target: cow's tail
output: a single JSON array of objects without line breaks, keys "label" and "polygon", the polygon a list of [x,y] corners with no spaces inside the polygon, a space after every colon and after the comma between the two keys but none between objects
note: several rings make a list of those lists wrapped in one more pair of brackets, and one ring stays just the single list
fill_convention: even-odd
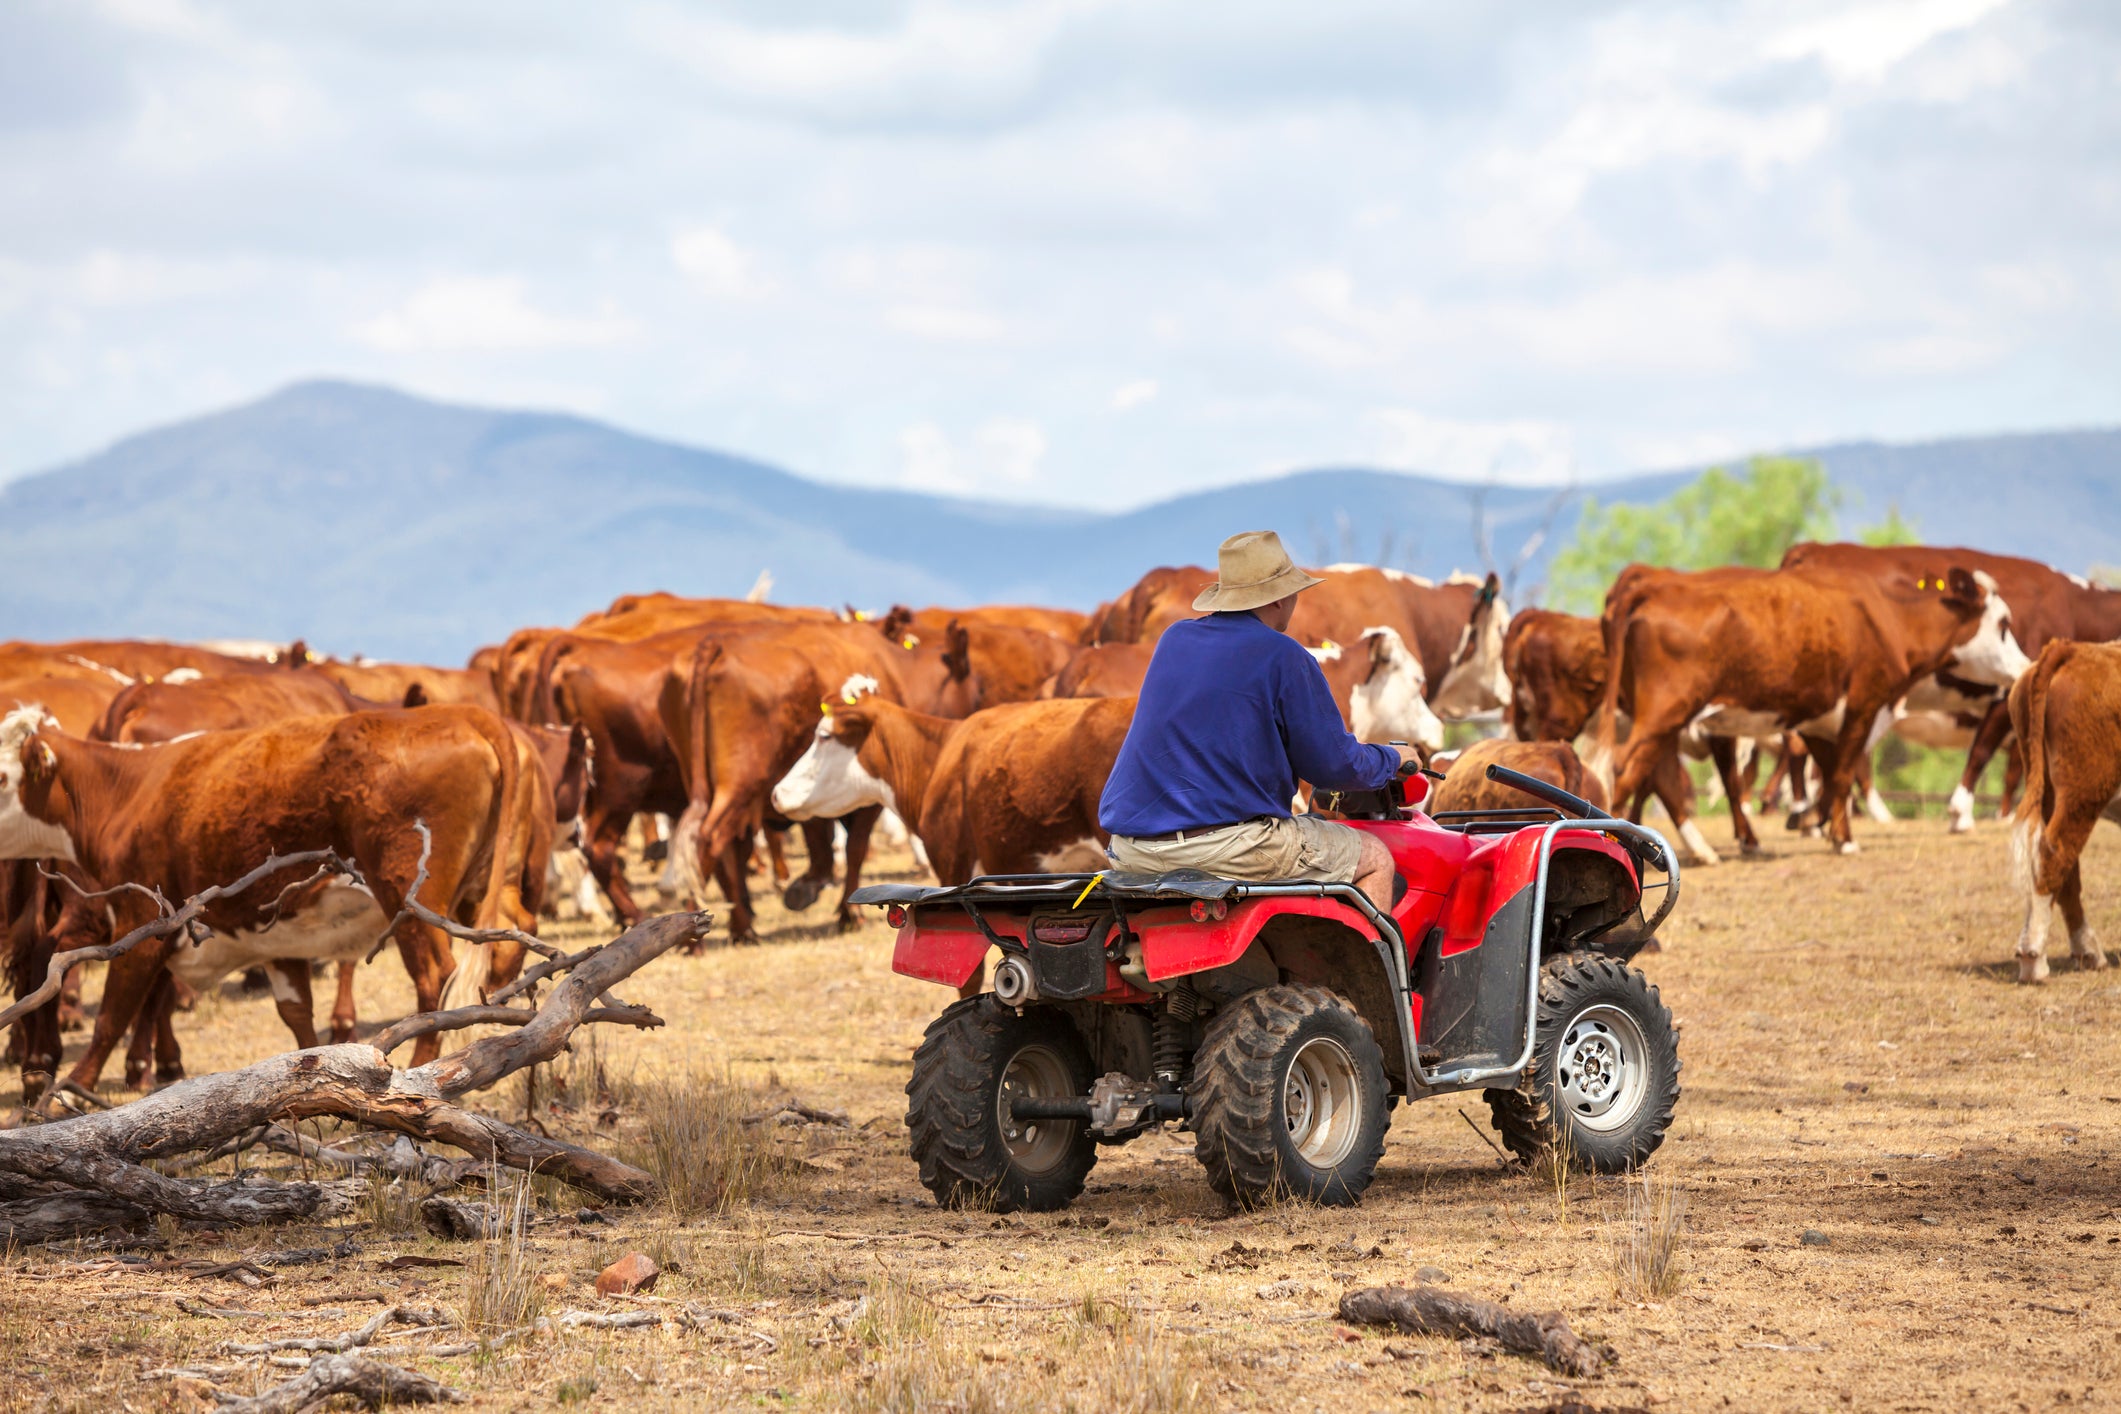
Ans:
[{"label": "cow's tail", "polygon": [[[478,729],[495,755],[499,777],[498,801],[491,824],[489,868],[485,888],[474,918],[478,929],[514,928],[528,930],[536,921],[525,912],[521,886],[530,833],[523,817],[527,797],[517,739],[504,720],[483,708],[474,708]],[[520,969],[523,947],[517,942],[472,941],[445,989],[444,1008],[453,996],[471,997],[482,1003],[502,975]],[[447,912],[447,901],[422,901],[438,912]]]},{"label": "cow's tail", "polygon": [[2053,678],[2074,655],[2077,645],[2070,640],[2050,640],[2032,670],[2020,675],[2009,691],[2007,702],[2011,723],[2022,749],[2025,771],[2012,837],[2011,860],[2014,883],[2030,897],[2035,893],[2039,862],[2044,843],[2048,767],[2046,733],[2046,700]]},{"label": "cow's tail", "polygon": [[707,869],[701,854],[702,837],[713,794],[710,685],[713,673],[723,656],[723,644],[712,638],[703,639],[693,650],[684,707],[686,735],[682,765],[689,800],[671,835],[669,861],[679,887],[697,901],[706,899]]},{"label": "cow's tail", "polygon": [[539,650],[537,662],[530,681],[523,711],[523,720],[533,725],[564,725],[553,681],[563,658],[571,654],[576,644],[572,634],[558,633],[547,639]]}]

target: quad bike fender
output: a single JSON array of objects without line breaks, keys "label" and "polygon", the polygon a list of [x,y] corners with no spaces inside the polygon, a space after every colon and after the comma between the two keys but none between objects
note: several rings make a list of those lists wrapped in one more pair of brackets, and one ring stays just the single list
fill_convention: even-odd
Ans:
[{"label": "quad bike fender", "polygon": [[[1538,876],[1540,857],[1539,831],[1526,830],[1496,838],[1490,847],[1472,856],[1447,896],[1437,922],[1442,929],[1439,952],[1446,957],[1478,947],[1497,932],[1498,915],[1527,911]],[[1639,895],[1640,881],[1635,862],[1623,845],[1594,830],[1563,830],[1556,835],[1548,862],[1549,876],[1574,867],[1585,855],[1602,856],[1620,866],[1631,892]],[[1514,926],[1505,931],[1522,933]]]},{"label": "quad bike fender", "polygon": [[1352,907],[1333,898],[1299,897],[1256,898],[1239,902],[1221,920],[1194,921],[1184,909],[1145,909],[1135,920],[1142,940],[1142,966],[1149,979],[1157,981],[1213,970],[1239,961],[1270,919],[1289,916],[1326,918],[1339,922],[1372,943],[1381,937],[1376,929]]},{"label": "quad bike fender", "polygon": [[898,929],[891,968],[897,974],[959,988],[970,980],[983,964],[991,943],[970,916],[960,912],[937,909],[925,911]]}]

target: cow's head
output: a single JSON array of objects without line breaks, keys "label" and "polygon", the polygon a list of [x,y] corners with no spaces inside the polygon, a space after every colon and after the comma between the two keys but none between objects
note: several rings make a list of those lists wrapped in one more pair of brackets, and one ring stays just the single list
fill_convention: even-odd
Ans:
[{"label": "cow's head", "polygon": [[1504,643],[1511,616],[1497,575],[1490,573],[1477,592],[1472,611],[1443,679],[1430,701],[1431,707],[1439,717],[1460,720],[1510,704],[1512,692],[1504,661]]},{"label": "cow's head", "polygon": [[1941,588],[1945,605],[1964,622],[1947,663],[1954,676],[1977,682],[2007,687],[2032,665],[2012,632],[2010,609],[1995,581],[1986,571],[1972,571],[1956,566],[1948,571]]},{"label": "cow's head", "polygon": [[863,749],[870,742],[874,723],[874,711],[865,704],[837,707],[822,718],[805,753],[775,787],[772,798],[774,809],[788,819],[838,818],[868,805],[881,804],[896,810],[896,800],[890,786],[861,761]]},{"label": "cow's head", "polygon": [[58,760],[52,746],[39,733],[58,724],[38,704],[20,706],[0,718],[0,858],[15,859],[57,858],[75,860],[74,844],[64,828],[52,822],[52,794],[58,777]]},{"label": "cow's head", "polygon": [[1352,690],[1350,714],[1355,735],[1365,742],[1405,741],[1432,753],[1443,746],[1443,726],[1425,698],[1426,679],[1420,662],[1391,626],[1365,629],[1362,636],[1370,662],[1364,679]]},{"label": "cow's head", "polygon": [[595,778],[594,742],[583,723],[577,722],[568,727],[566,753],[559,773],[553,781],[555,819],[560,823],[560,842],[564,844],[579,843],[584,837],[581,815],[588,791],[593,787]]}]

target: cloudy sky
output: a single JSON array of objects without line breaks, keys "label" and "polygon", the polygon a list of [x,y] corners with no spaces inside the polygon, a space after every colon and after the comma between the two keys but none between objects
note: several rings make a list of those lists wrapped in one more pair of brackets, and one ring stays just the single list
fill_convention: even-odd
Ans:
[{"label": "cloudy sky", "polygon": [[2107,0],[1780,0],[1776,3],[1040,0],[1023,3],[431,3],[427,0],[7,0],[0,4],[0,478],[53,465],[127,434],[321,375],[377,381],[452,400],[573,409],[656,435],[753,454],[823,478],[1112,506],[1303,466],[1356,463],[1513,479],[1584,477],[1858,435],[1898,439],[2121,422],[2121,8]]}]

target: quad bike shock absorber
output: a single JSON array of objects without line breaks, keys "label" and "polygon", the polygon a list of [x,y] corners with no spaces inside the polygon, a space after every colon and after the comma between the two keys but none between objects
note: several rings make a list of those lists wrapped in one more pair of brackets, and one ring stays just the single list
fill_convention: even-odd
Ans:
[{"label": "quad bike shock absorber", "polygon": [[1187,1032],[1198,1011],[1198,999],[1189,981],[1184,981],[1168,994],[1155,1016],[1153,1040],[1153,1072],[1160,1088],[1177,1089],[1185,1078],[1188,1067]]}]

